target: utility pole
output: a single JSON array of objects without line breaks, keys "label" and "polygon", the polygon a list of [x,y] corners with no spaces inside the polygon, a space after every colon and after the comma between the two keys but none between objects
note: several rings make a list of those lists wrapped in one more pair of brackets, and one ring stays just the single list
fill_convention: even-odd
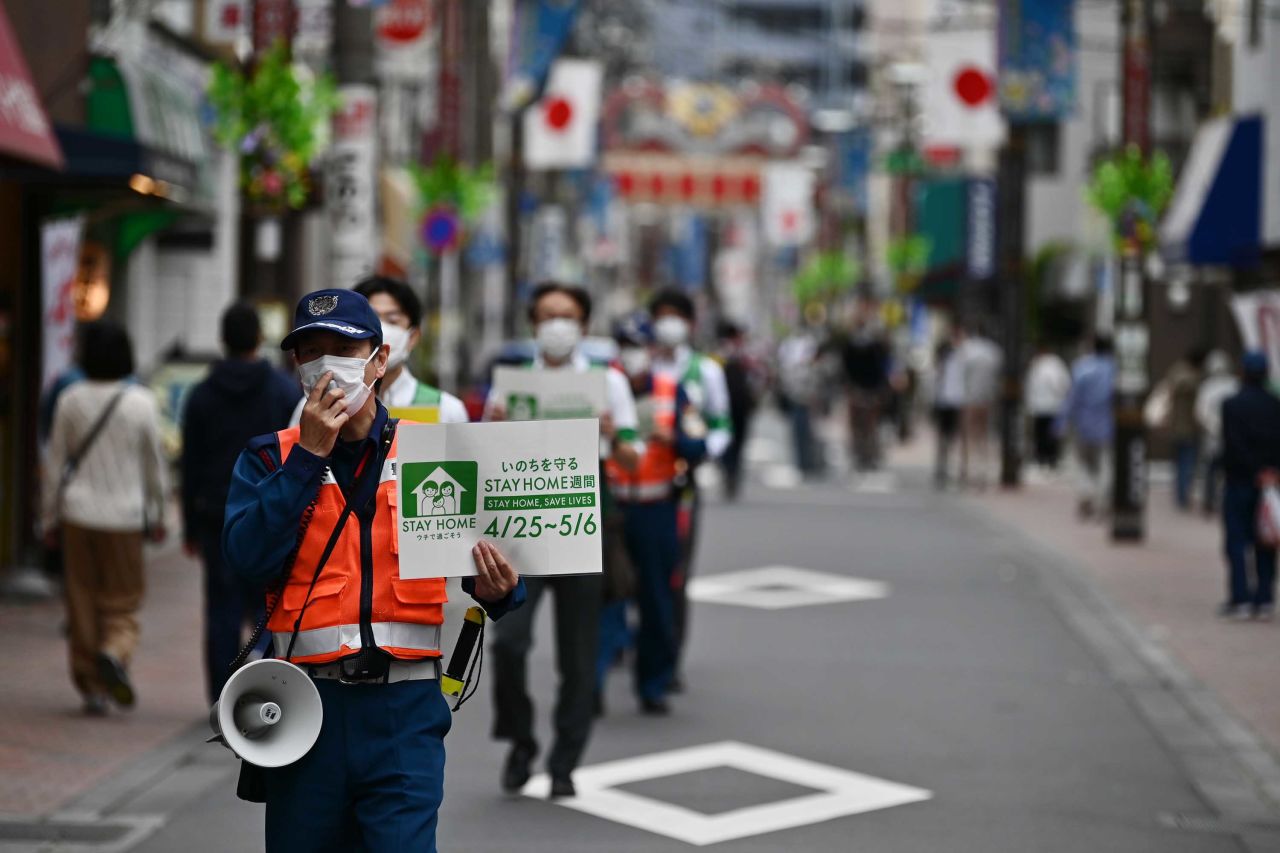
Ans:
[{"label": "utility pole", "polygon": [[[1111,539],[1122,542],[1139,542],[1145,538],[1145,520],[1147,451],[1142,406],[1148,385],[1147,364],[1149,341],[1144,265],[1140,247],[1135,239],[1126,241],[1120,260],[1120,273],[1115,295],[1115,323],[1116,383],[1114,399],[1114,424]],[[1120,0],[1120,25],[1122,37],[1122,75],[1123,145],[1138,147],[1144,155],[1150,154],[1150,107],[1152,64],[1152,0]]]},{"label": "utility pole", "polygon": [[[473,169],[492,163],[494,156],[494,107],[497,76],[490,45],[490,3],[473,1],[463,4],[463,95],[464,133],[462,143],[463,161]],[[483,265],[469,265],[463,278],[460,311],[463,318],[463,329],[486,328],[484,321],[484,278],[496,273]],[[459,376],[469,379],[481,356],[485,335],[464,334],[457,343],[460,353]],[[485,227],[473,222],[473,228],[482,229],[489,226],[486,221]]]},{"label": "utility pole", "polygon": [[1000,288],[1000,308],[1004,356],[999,419],[1001,442],[1000,484],[1006,488],[1018,488],[1021,484],[1021,417],[1023,345],[1025,320],[1024,297],[1025,289],[1024,272],[1025,238],[1026,151],[1029,128],[1024,122],[1010,120],[1008,138],[1000,157],[997,172],[997,214],[998,272],[996,280]]},{"label": "utility pole", "polygon": [[504,326],[504,333],[509,337],[514,337],[517,331],[522,248],[521,231],[521,207],[526,178],[524,163],[524,133],[523,128],[524,110],[513,110],[507,118],[509,129],[508,161],[505,195],[505,224],[507,283],[506,301],[508,306]]}]

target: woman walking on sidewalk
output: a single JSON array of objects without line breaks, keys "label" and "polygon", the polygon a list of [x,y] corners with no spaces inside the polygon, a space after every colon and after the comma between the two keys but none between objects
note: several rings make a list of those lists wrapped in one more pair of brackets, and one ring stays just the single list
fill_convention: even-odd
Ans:
[{"label": "woman walking on sidewalk", "polygon": [[163,512],[166,491],[164,461],[160,450],[158,405],[151,391],[129,380],[134,368],[131,342],[123,327],[102,320],[85,326],[81,333],[79,359],[87,378],[64,392],[56,406],[48,452],[43,507],[44,529],[49,540],[60,534],[65,555],[65,593],[72,679],[84,698],[86,714],[104,715],[108,695],[119,707],[130,708],[136,700],[127,669],[139,635],[137,615],[143,599],[143,537],[158,541],[164,537]]}]

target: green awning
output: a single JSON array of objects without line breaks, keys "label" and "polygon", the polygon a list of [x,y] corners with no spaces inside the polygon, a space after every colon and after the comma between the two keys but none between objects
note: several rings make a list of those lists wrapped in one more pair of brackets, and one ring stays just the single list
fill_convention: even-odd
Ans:
[{"label": "green awning", "polygon": [[90,91],[87,100],[87,128],[102,135],[135,141],[148,151],[148,176],[179,187],[185,204],[201,209],[212,209],[215,205],[213,164],[215,152],[199,116],[203,93],[128,59],[98,56],[91,60],[89,73]]}]

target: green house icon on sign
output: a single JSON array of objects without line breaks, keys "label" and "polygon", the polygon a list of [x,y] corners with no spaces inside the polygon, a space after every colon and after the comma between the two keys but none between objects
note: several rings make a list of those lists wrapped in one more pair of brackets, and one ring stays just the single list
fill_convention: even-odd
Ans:
[{"label": "green house icon on sign", "polygon": [[476,511],[477,463],[473,462],[404,463],[400,483],[404,518],[467,515],[474,515]]}]

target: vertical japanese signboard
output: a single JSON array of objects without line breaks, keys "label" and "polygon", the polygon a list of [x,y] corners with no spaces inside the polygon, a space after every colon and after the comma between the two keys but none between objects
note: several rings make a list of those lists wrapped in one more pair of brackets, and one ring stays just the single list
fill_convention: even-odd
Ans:
[{"label": "vertical japanese signboard", "polygon": [[331,287],[351,287],[359,278],[372,272],[376,260],[377,238],[375,202],[377,141],[377,95],[374,86],[357,84],[342,86],[339,91],[341,106],[333,120],[333,142],[329,155],[326,194],[326,205],[330,228],[331,250]]}]

